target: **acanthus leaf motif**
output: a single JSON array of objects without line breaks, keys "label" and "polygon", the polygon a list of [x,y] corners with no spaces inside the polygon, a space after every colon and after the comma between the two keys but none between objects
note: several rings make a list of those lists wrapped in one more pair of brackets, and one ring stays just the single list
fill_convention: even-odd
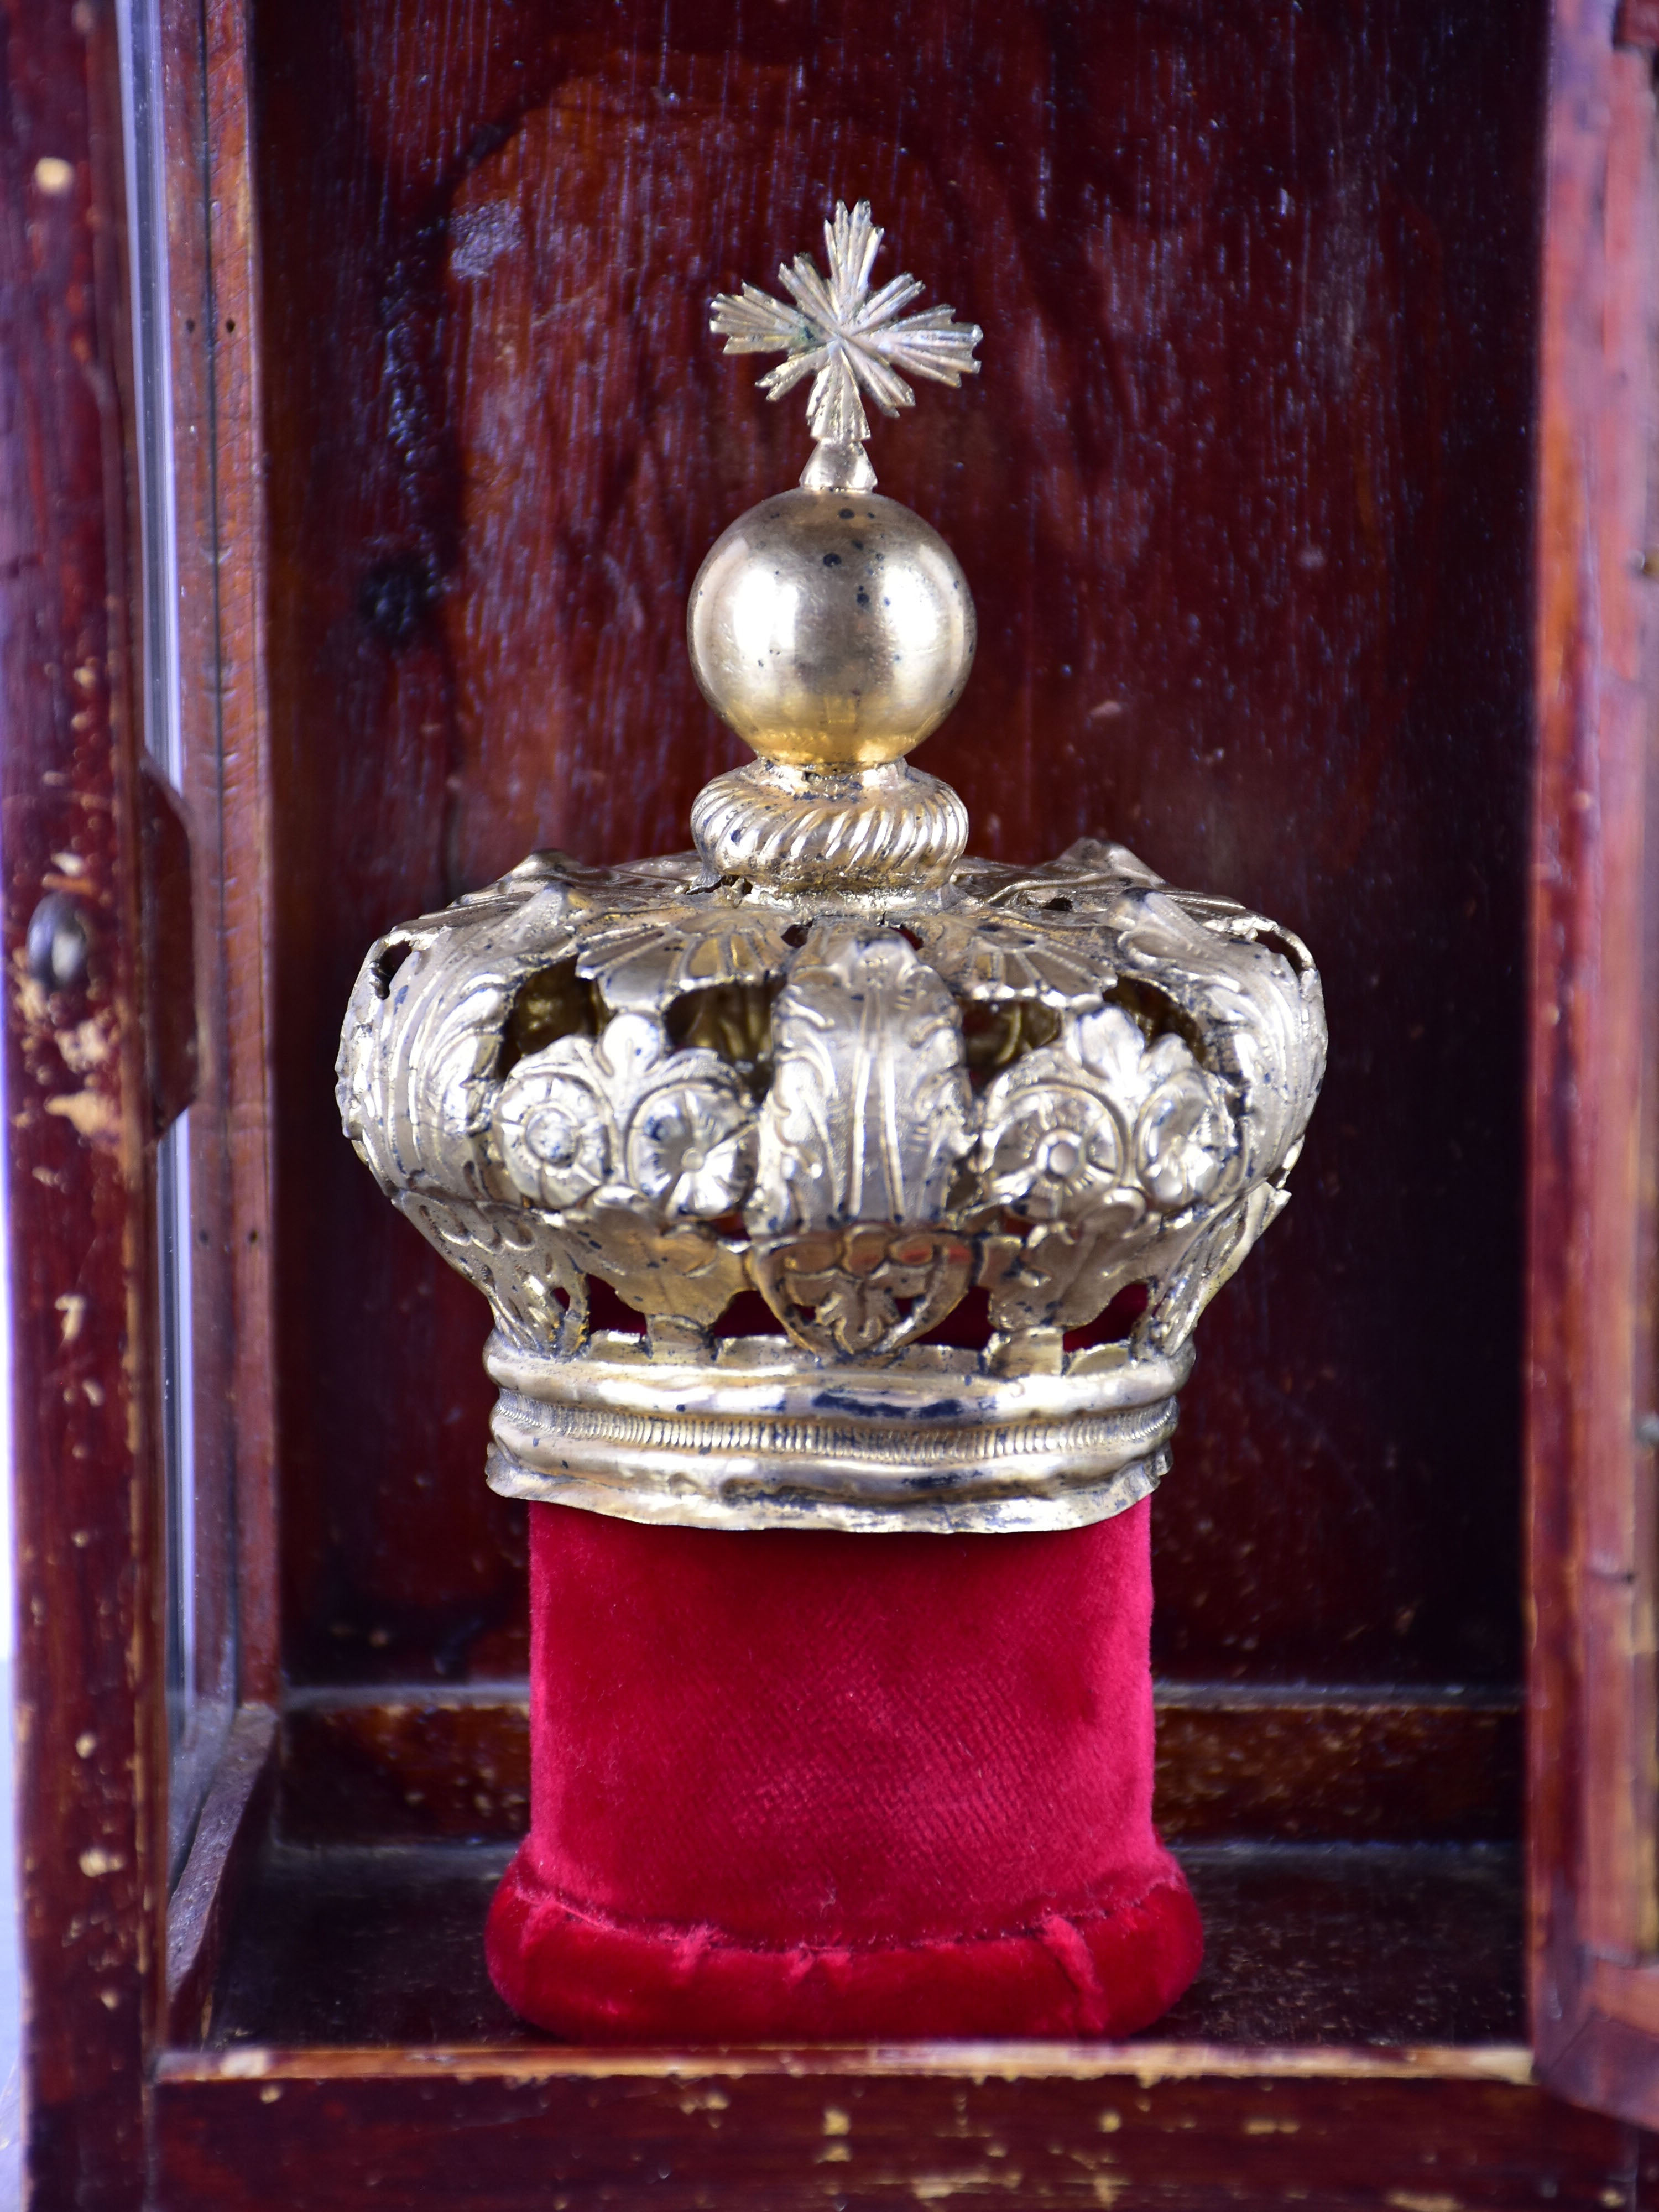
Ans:
[{"label": "acanthus leaf motif", "polygon": [[999,1331],[1085,1326],[1126,1283],[1173,1263],[1208,1218],[1204,1202],[1220,1197],[1238,1151],[1224,1088],[1195,1060],[1184,1040],[1170,1033],[1151,1040],[1124,1006],[1110,1004],[1067,1019],[1060,1044],[1029,1054],[994,1081],[986,1093],[976,1165],[988,1196],[1008,1214],[1031,1225],[1022,1238],[991,1239],[983,1264],[994,1325]]},{"label": "acanthus leaf motif", "polygon": [[847,1356],[884,1353],[924,1333],[955,1305],[969,1279],[972,1250],[947,1224],[952,1187],[971,1146],[971,1106],[960,1021],[951,994],[900,933],[846,922],[822,924],[799,957],[772,1012],[775,1073],[761,1118],[756,1189],[748,1213],[756,1284],[792,1335],[814,1349]]},{"label": "acanthus leaf motif", "polygon": [[1066,1012],[1097,1007],[1114,980],[1107,943],[1091,920],[1060,924],[1043,915],[945,914],[917,918],[929,961],[964,997],[994,1002],[1023,998]]},{"label": "acanthus leaf motif", "polygon": [[[1144,895],[1125,912],[1117,936],[1119,973],[1132,978],[1145,976],[1188,1013],[1203,1020],[1211,1071],[1231,1093],[1240,1152],[1236,1175],[1244,1183],[1279,1170],[1305,1127],[1325,1072],[1325,1024],[1320,980],[1299,941],[1231,902],[1159,890]],[[1256,940],[1260,933],[1286,945],[1292,957]]]},{"label": "acanthus leaf motif", "polygon": [[339,1096],[348,1131],[385,1188],[428,1188],[472,1199],[511,1197],[488,1142],[501,1031],[517,990],[528,973],[565,957],[579,925],[563,884],[528,877],[492,887],[489,896],[406,925],[378,941],[365,961],[354,991],[338,1057]]},{"label": "acanthus leaf motif", "polygon": [[748,1217],[752,1233],[766,1237],[870,1221],[921,1227],[942,1218],[957,1168],[971,1148],[970,1103],[959,1017],[951,993],[902,936],[854,922],[822,924],[799,956],[772,1011],[775,1077],[760,1117],[759,1163]]},{"label": "acanthus leaf motif", "polygon": [[1156,1042],[1146,1055],[1145,1069],[1155,1084],[1135,1117],[1134,1154],[1138,1176],[1153,1203],[1162,1211],[1176,1213],[1209,1197],[1217,1188],[1233,1146],[1233,1128],[1220,1085],[1197,1067],[1185,1045],[1171,1036]]},{"label": "acanthus leaf motif", "polygon": [[660,1010],[678,994],[732,983],[761,983],[782,975],[793,955],[782,934],[788,920],[783,914],[752,915],[712,902],[688,912],[683,902],[678,907],[635,913],[600,926],[588,936],[577,963],[577,974],[599,984],[607,1004],[614,1008]]}]

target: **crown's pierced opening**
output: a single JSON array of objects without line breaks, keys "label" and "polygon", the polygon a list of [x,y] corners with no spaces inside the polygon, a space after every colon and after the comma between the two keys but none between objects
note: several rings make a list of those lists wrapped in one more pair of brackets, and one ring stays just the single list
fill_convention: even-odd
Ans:
[{"label": "crown's pierced opening", "polygon": [[807,254],[780,266],[779,277],[793,304],[786,304],[746,283],[739,295],[719,295],[711,304],[711,331],[726,338],[726,354],[781,352],[788,357],[758,380],[761,389],[775,401],[811,376],[807,420],[819,448],[802,480],[816,489],[866,489],[876,481],[861,449],[871,433],[860,390],[890,416],[915,404],[915,392],[901,372],[956,387],[981,367],[972,356],[983,334],[978,326],[959,324],[946,304],[895,320],[926,288],[905,273],[871,293],[871,271],[884,234],[872,222],[869,203],[860,201],[850,215],[842,203],[824,227],[829,266],[827,280]]}]

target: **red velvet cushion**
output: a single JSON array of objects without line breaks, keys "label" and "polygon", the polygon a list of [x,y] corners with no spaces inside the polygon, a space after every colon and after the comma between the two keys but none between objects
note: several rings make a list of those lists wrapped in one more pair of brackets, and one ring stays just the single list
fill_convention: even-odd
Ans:
[{"label": "red velvet cushion", "polygon": [[507,2000],[532,2021],[574,2036],[613,2039],[1120,2033],[1154,2019],[1196,1972],[1201,1938],[1184,1881],[1152,1831],[1149,1507],[1078,1531],[1018,1536],[865,1536],[644,1527],[556,1506],[532,1506],[532,1832],[497,1894],[489,1936],[490,1970]]}]

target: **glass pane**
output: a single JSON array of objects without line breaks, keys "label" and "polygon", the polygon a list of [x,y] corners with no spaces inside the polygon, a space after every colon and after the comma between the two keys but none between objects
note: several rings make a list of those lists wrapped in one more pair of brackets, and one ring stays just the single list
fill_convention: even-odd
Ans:
[{"label": "glass pane", "polygon": [[[176,1120],[158,1146],[155,1185],[163,1391],[161,1413],[166,1477],[167,1606],[165,1662],[169,1741],[169,1880],[180,1872],[234,1709],[236,1684],[228,1468],[199,1464],[196,1447],[192,1257],[197,1235],[191,1204],[191,1115]],[[120,0],[130,245],[133,279],[134,387],[142,526],[142,652],[145,744],[154,763],[177,793],[187,781],[179,693],[175,482],[166,182],[165,105],[155,0]]]}]

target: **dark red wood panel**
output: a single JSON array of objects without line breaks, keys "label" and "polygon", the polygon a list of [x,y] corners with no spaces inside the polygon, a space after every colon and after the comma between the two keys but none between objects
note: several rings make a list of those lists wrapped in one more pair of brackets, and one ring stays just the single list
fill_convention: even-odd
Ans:
[{"label": "dark red wood panel", "polygon": [[187,1135],[194,1233],[190,1273],[198,1553],[198,1687],[209,1704],[274,1698],[280,1679],[275,1568],[276,1451],[270,1280],[275,1247],[270,1129],[274,1114],[269,975],[276,951],[270,918],[270,817],[264,669],[264,534],[254,234],[243,0],[159,0],[156,7],[172,410],[179,775],[194,854],[200,1081]]},{"label": "dark red wood panel", "polygon": [[1005,2212],[1011,2205],[1143,2212],[1256,2212],[1304,2201],[1328,2212],[1505,2212],[1540,2203],[1583,2212],[1653,2201],[1635,2131],[1571,2109],[1514,2081],[1413,2075],[1413,2062],[1333,2055],[1330,2071],[1278,2072],[1266,2057],[1225,2069],[1216,2056],[1151,2045],[1107,2061],[1016,2051],[885,2053],[871,2061],[837,2052],[681,2059],[648,2052],[609,2074],[501,2053],[453,2053],[436,2067],[411,2053],[391,2079],[385,2054],[343,2054],[326,2073],[298,2054],[230,2053],[244,2079],[206,2079],[180,2066],[158,2092],[160,2173],[166,2202],[183,2212],[254,2212],[303,2201],[310,2212],[353,2212],[366,2201],[401,2212],[441,2202],[462,2212],[514,2212],[527,2203],[586,2212],[652,2204],[675,2212],[750,2203],[776,2212],[861,2212],[938,2203],[960,2212]]},{"label": "dark red wood panel", "polygon": [[329,1072],[350,976],[373,934],[552,842],[601,860],[684,843],[691,795],[738,750],[696,697],[680,644],[683,598],[703,550],[736,510],[798,473],[805,436],[702,331],[703,301],[813,240],[833,195],[869,193],[901,265],[988,329],[982,378],[877,434],[880,477],[951,538],[976,591],[982,641],[968,696],[923,760],[958,783],[982,851],[1035,859],[1089,831],[1121,836],[1173,877],[1261,902],[1314,944],[1329,991],[1333,1067],[1287,1218],[1206,1322],[1172,1478],[1158,1506],[1161,1662],[1185,1677],[1503,1682],[1516,1669],[1518,1206],[1528,730],[1529,467],[1543,9],[1410,0],[1322,0],[1246,9],[847,1],[798,10],[286,3],[256,11],[269,472],[284,1547],[289,1662],[306,1678],[500,1674],[523,1660],[519,1523],[482,1489],[483,1309],[392,1215],[337,1136]]},{"label": "dark red wood panel", "polygon": [[3,861],[5,1164],[17,1589],[15,1747],[22,1917],[24,2164],[33,2203],[88,2212],[137,2212],[144,2190],[143,2069],[158,2021],[163,1802],[155,1434],[154,1250],[149,1204],[153,1103],[147,1091],[133,673],[125,597],[136,567],[127,508],[122,173],[114,10],[101,0],[47,9],[17,0],[0,9],[0,855]]},{"label": "dark red wood panel", "polygon": [[[1159,1701],[1154,1819],[1165,1840],[1196,1843],[1251,1841],[1492,1843],[1513,1838],[1522,1758],[1522,1713],[1509,1703],[1333,1699],[1292,1692],[1255,1699],[1229,1690],[1188,1698],[1175,1690]],[[279,1829],[288,1841],[376,1844],[521,1836],[529,1825],[529,1722],[527,1701],[466,1692],[448,1695],[417,1686],[404,1692],[313,1693],[291,1703],[283,1717]]]}]

